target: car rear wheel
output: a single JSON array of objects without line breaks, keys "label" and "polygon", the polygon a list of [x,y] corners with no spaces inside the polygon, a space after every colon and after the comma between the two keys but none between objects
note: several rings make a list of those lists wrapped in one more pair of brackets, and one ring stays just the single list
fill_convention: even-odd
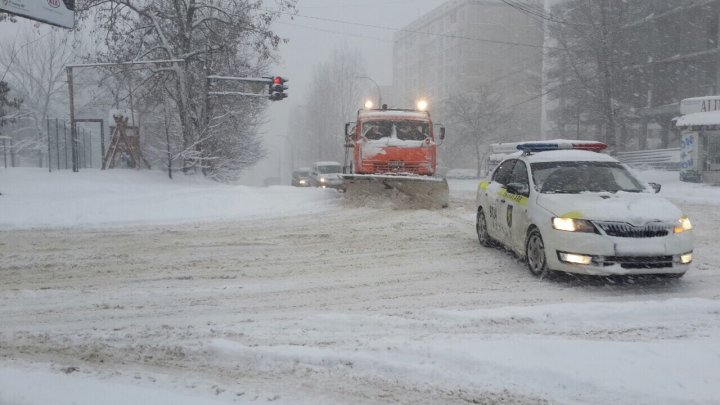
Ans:
[{"label": "car rear wheel", "polygon": [[529,270],[534,275],[540,277],[546,276],[548,271],[543,239],[538,229],[534,228],[529,232],[526,242],[526,259]]},{"label": "car rear wheel", "polygon": [[487,224],[484,212],[482,208],[483,207],[479,207],[477,212],[476,221],[476,232],[478,237],[479,243],[483,246],[489,247],[493,246],[494,242],[488,233],[487,228]]}]

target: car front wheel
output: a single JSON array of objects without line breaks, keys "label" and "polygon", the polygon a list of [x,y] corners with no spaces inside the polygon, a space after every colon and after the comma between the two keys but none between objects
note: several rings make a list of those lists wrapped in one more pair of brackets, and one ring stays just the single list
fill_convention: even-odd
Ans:
[{"label": "car front wheel", "polygon": [[529,270],[534,275],[540,277],[546,276],[548,271],[543,239],[538,229],[532,229],[528,235],[526,243],[526,259]]},{"label": "car front wheel", "polygon": [[487,224],[484,212],[482,208],[480,207],[477,212],[476,221],[476,230],[479,242],[483,246],[489,247],[493,246],[493,240],[489,235],[487,229]]}]

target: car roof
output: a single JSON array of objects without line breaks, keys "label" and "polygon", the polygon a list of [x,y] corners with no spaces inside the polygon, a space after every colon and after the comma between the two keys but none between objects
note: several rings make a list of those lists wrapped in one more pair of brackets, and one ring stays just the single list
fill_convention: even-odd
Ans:
[{"label": "car roof", "polygon": [[538,152],[522,156],[522,159],[530,163],[546,162],[565,161],[585,161],[608,162],[618,162],[616,159],[609,155],[603,153],[581,150],[570,149],[568,150],[557,150]]}]

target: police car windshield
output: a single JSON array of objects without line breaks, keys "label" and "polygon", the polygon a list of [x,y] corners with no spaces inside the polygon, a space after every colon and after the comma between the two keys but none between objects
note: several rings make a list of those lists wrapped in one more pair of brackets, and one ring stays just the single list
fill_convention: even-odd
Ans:
[{"label": "police car windshield", "polygon": [[642,183],[633,177],[631,173],[618,163],[612,162],[540,162],[531,164],[531,171],[536,190],[542,193],[570,193],[593,192],[615,192],[619,191],[632,192],[640,192],[644,190]]}]

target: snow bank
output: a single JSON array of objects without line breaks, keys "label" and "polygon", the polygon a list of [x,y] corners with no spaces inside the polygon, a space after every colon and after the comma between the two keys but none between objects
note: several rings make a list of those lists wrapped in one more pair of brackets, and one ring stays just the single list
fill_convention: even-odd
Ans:
[{"label": "snow bank", "polygon": [[662,185],[660,196],[668,198],[677,203],[705,204],[710,205],[720,205],[720,187],[707,184],[684,182],[679,181],[679,172],[656,170],[636,170],[635,173],[642,180],[648,182],[655,182]]},{"label": "snow bank", "polygon": [[[27,369],[16,367],[2,367],[0,371],[0,404],[35,405],[45,404],[66,405],[94,405],[98,404],[111,405],[141,404],[164,405],[219,404],[232,402],[227,400],[223,401],[213,399],[208,396],[199,396],[189,390],[184,391],[160,389],[144,386],[136,381],[120,382],[118,377],[105,381],[95,376],[76,374],[62,374],[36,369]],[[251,401],[233,398],[233,403],[251,403]]]},{"label": "snow bank", "polygon": [[15,168],[0,170],[0,228],[71,227],[227,220],[276,217],[320,212],[339,205],[339,195],[336,191],[284,186],[276,186],[268,188],[257,188],[216,183],[198,176],[176,175],[174,180],[168,179],[165,173],[157,171],[113,170],[104,171],[89,169],[75,173],[68,171],[48,172],[42,169]]}]

